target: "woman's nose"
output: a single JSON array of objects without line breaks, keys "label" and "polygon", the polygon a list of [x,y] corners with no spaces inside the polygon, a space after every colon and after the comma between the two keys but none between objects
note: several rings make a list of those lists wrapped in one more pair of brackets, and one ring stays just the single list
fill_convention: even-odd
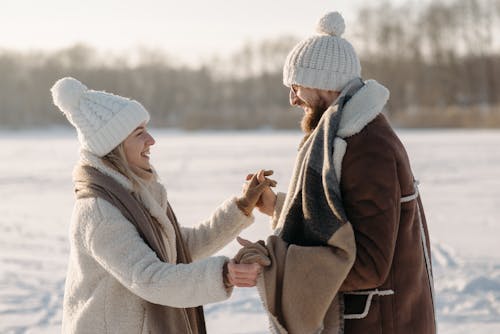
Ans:
[{"label": "woman's nose", "polygon": [[156,141],[155,140],[151,135],[151,134],[148,133],[147,144],[150,146],[154,145]]}]

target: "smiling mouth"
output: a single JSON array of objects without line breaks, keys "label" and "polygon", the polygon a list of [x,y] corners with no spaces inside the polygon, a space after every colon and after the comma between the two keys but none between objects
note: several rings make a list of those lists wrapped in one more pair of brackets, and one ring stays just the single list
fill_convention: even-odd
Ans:
[{"label": "smiling mouth", "polygon": [[150,157],[150,152],[148,151],[144,151],[146,152],[142,152],[141,155],[141,156],[146,158],[149,159]]}]

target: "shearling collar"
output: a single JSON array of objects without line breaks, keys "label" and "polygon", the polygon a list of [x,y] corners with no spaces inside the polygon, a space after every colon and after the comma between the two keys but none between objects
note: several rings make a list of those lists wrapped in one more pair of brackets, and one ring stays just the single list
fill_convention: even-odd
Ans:
[{"label": "shearling collar", "polygon": [[388,89],[374,80],[367,80],[362,88],[348,101],[344,107],[342,117],[337,134],[338,137],[345,138],[352,136],[358,133],[380,113],[381,113],[388,99],[390,94]]}]

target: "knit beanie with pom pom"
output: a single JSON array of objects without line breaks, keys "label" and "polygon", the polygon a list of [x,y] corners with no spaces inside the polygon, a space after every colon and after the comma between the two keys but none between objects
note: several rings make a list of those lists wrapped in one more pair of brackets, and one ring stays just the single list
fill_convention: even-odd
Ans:
[{"label": "knit beanie with pom pom", "polygon": [[323,16],[317,23],[317,35],[308,38],[298,43],[287,56],[283,71],[283,81],[284,85],[289,87],[294,84],[306,87],[326,90],[341,91],[348,82],[357,77],[361,77],[361,67],[360,62],[351,44],[346,40],[341,37],[345,29],[345,25],[343,17],[337,12],[330,12]]},{"label": "knit beanie with pom pom", "polygon": [[141,124],[149,121],[150,116],[146,109],[138,102],[130,99],[102,91],[90,90],[78,80],[67,76],[57,81],[51,89],[54,104],[62,111],[72,125],[77,129],[78,139],[82,148],[102,157],[109,153],[123,141]]}]

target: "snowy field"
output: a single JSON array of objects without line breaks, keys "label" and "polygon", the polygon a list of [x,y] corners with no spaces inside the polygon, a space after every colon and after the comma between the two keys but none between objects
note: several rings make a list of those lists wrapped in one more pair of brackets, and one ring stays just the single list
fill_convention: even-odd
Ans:
[{"label": "snowy field", "polygon": [[[416,177],[420,180],[420,189],[427,215],[432,240],[439,333],[500,333],[500,131],[432,130],[402,130],[398,132],[407,147]],[[60,333],[61,310],[68,249],[67,231],[73,203],[71,172],[77,157],[76,133],[68,129],[58,129],[51,131],[0,131],[0,333]],[[226,198],[239,192],[245,175],[261,168],[274,169],[279,191],[286,191],[301,133],[297,132],[258,131],[254,132],[189,132],[151,130],[158,143],[152,148],[152,160],[167,187],[169,196],[181,224],[192,225],[205,217]],[[230,301],[205,306],[208,332],[220,334],[253,333],[267,333],[267,324],[256,289],[237,289]],[[264,239],[270,232],[268,220],[258,213],[256,222],[241,235],[251,240]],[[235,242],[220,252],[231,257],[239,249]]]}]

